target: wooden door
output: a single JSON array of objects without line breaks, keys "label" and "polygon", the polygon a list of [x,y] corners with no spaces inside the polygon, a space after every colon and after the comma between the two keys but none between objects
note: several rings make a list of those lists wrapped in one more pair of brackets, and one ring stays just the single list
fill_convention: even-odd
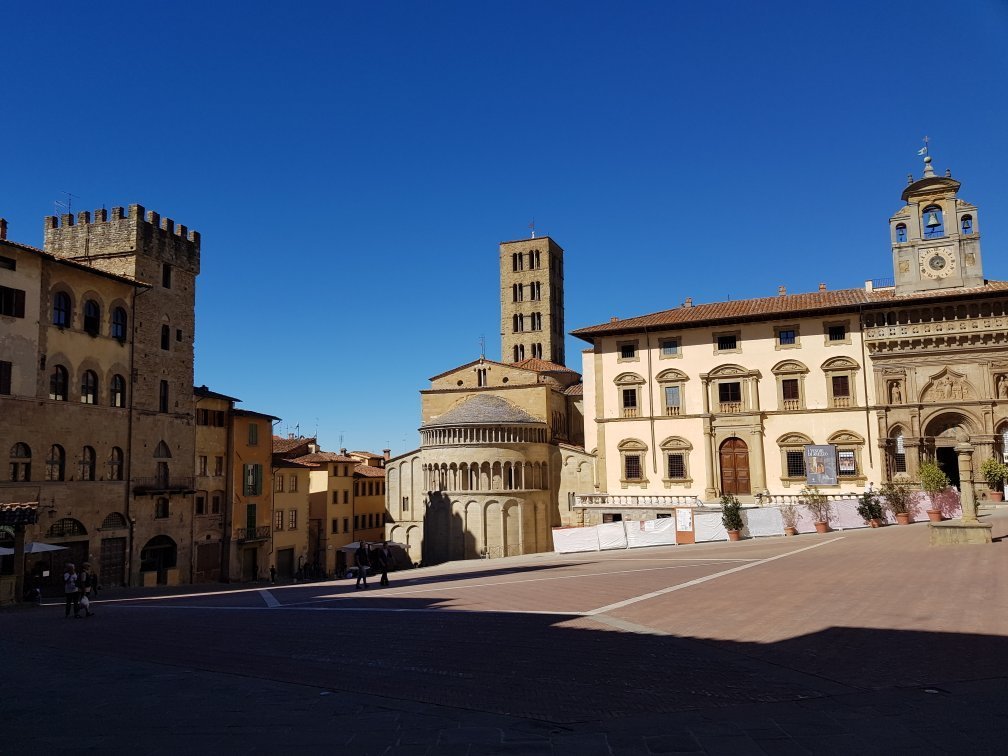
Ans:
[{"label": "wooden door", "polygon": [[100,582],[103,587],[111,587],[125,585],[126,538],[104,538],[101,542]]},{"label": "wooden door", "polygon": [[720,446],[721,489],[723,493],[736,494],[751,494],[748,455],[747,445],[739,438],[729,438]]}]

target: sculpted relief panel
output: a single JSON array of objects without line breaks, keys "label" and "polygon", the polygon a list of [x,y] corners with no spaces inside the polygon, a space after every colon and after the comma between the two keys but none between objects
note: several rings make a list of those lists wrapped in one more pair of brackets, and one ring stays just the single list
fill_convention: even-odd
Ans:
[{"label": "sculpted relief panel", "polygon": [[963,375],[946,368],[934,376],[921,393],[921,402],[942,402],[972,399],[978,398],[978,394],[972,386]]}]

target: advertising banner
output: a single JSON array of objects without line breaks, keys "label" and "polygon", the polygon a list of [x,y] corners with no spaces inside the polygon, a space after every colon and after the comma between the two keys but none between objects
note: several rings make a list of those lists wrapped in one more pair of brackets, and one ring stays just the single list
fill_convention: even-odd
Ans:
[{"label": "advertising banner", "polygon": [[805,445],[804,450],[807,485],[813,486],[837,484],[837,454],[835,445]]}]

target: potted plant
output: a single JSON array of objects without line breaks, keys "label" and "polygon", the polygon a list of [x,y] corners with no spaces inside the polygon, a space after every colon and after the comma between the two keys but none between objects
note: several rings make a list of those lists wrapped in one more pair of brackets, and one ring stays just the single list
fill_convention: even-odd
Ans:
[{"label": "potted plant", "polygon": [[816,486],[805,486],[800,495],[804,505],[813,517],[817,534],[829,532],[829,517],[831,513],[831,506],[826,495],[822,493]]},{"label": "potted plant", "polygon": [[884,483],[881,487],[880,492],[886,503],[887,507],[891,512],[899,525],[910,525],[910,511],[912,492],[907,481],[898,479]]},{"label": "potted plant", "polygon": [[861,494],[857,508],[858,513],[870,527],[875,528],[880,527],[884,522],[883,518],[884,516],[882,506],[877,495],[872,490],[866,490]]},{"label": "potted plant", "polygon": [[990,488],[988,495],[992,502],[999,502],[1004,500],[1003,489],[1006,480],[1008,480],[1008,465],[994,458],[987,458],[981,465],[981,472],[984,476]]},{"label": "potted plant", "polygon": [[721,496],[722,514],[722,521],[728,535],[729,541],[736,541],[740,540],[742,530],[744,526],[741,514],[741,505],[737,498],[732,494],[724,494]]},{"label": "potted plant", "polygon": [[927,514],[931,522],[941,522],[943,518],[938,499],[941,493],[947,489],[951,482],[935,461],[931,460],[921,464],[919,471],[919,477],[921,488],[927,495],[930,505]]},{"label": "potted plant", "polygon": [[797,535],[797,523],[799,514],[797,506],[793,503],[786,503],[779,507],[783,523],[785,536],[792,536]]}]

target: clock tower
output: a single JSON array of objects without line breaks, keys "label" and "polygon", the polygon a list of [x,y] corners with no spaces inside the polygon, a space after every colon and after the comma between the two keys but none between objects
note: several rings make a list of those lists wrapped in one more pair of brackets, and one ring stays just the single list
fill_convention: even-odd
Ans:
[{"label": "clock tower", "polygon": [[975,287],[984,285],[977,207],[956,197],[961,183],[952,178],[948,170],[944,177],[936,176],[931,164],[931,156],[924,157],[924,175],[917,181],[911,175],[901,196],[905,204],[890,220],[893,265],[896,294],[904,294],[942,289]]}]

